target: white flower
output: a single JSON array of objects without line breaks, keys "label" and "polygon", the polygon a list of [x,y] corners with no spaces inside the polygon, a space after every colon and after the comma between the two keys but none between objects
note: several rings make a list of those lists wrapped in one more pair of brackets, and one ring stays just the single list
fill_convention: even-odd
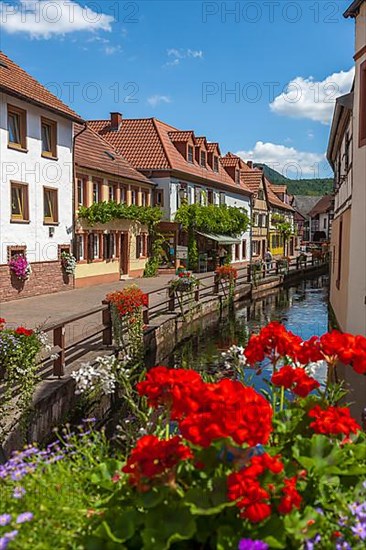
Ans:
[{"label": "white flower", "polygon": [[71,377],[75,380],[76,384],[75,393],[79,394],[96,389],[100,389],[106,395],[114,393],[116,386],[116,377],[114,371],[116,365],[116,361],[114,357],[98,357],[95,362],[95,364],[87,363],[82,364],[80,369],[71,373]]}]

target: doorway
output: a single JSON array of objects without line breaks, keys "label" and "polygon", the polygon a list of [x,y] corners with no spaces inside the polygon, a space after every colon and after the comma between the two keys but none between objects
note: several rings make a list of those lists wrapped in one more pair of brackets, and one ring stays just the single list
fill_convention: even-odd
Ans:
[{"label": "doorway", "polygon": [[128,237],[128,233],[120,233],[120,274],[121,276],[126,275],[128,275],[129,261],[128,263],[129,254]]}]

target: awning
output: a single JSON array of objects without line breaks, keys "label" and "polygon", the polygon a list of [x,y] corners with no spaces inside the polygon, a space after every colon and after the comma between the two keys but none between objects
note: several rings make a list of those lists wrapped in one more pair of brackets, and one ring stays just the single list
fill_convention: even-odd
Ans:
[{"label": "awning", "polygon": [[241,243],[241,239],[233,237],[230,237],[226,235],[208,234],[202,232],[196,231],[198,234],[208,239],[218,242],[219,244],[226,245],[239,244]]}]

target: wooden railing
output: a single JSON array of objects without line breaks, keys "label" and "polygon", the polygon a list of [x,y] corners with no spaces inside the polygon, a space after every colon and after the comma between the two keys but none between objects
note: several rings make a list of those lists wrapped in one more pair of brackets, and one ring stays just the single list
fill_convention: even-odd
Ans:
[{"label": "wooden railing", "polygon": [[[103,302],[100,306],[95,307],[79,314],[64,318],[59,321],[45,326],[42,330],[51,336],[53,346],[50,352],[43,356],[40,363],[40,370],[51,367],[53,375],[59,377],[64,376],[68,356],[84,357],[94,346],[112,346],[113,342],[111,311],[107,302]],[[325,258],[308,257],[302,262],[297,259],[292,259],[288,264],[287,268],[281,269],[278,262],[274,261],[267,264],[262,264],[259,268],[248,265],[239,269],[235,288],[237,292],[248,284],[255,286],[272,277],[283,275],[317,265],[327,263]],[[181,308],[174,293],[164,288],[147,293],[149,306],[143,310],[144,325],[153,325],[155,320],[164,315],[179,315]],[[199,288],[194,291],[194,299],[196,303],[215,296],[224,296],[228,291],[228,285],[221,282],[215,273],[198,276],[200,283]],[[75,337],[67,338],[67,328],[82,320],[92,320],[92,328],[83,331]],[[190,298],[187,296],[183,302],[184,307]],[[165,297],[161,296],[165,289]]]}]

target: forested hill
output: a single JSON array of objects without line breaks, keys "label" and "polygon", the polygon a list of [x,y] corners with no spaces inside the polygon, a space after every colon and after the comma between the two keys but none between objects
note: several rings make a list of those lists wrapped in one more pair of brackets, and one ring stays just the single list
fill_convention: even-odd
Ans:
[{"label": "forested hill", "polygon": [[264,164],[257,163],[255,166],[263,168],[266,177],[274,184],[287,184],[289,194],[315,196],[323,196],[331,193],[333,188],[333,179],[329,178],[307,179],[302,179],[296,180],[287,178],[275,170]]}]

